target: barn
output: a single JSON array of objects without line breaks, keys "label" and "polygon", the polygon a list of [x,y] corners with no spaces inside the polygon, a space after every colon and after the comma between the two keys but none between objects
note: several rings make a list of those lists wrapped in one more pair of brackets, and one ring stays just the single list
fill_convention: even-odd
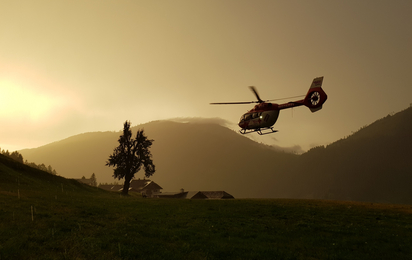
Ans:
[{"label": "barn", "polygon": [[234,199],[234,197],[228,193],[224,191],[181,191],[179,192],[170,192],[160,193],[153,196],[156,198],[170,198],[189,199]]}]

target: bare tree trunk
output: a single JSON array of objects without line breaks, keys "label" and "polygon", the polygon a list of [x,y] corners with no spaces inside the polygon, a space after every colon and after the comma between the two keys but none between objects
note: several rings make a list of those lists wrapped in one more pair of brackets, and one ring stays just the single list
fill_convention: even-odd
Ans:
[{"label": "bare tree trunk", "polygon": [[127,176],[125,176],[125,180],[124,185],[122,192],[122,194],[126,196],[127,194],[128,196],[128,193],[130,185],[131,178]]}]

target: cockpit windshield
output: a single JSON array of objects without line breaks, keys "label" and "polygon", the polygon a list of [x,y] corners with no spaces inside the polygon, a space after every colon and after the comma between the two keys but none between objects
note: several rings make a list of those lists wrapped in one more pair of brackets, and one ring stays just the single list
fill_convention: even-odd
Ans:
[{"label": "cockpit windshield", "polygon": [[239,121],[239,122],[243,122],[245,117],[245,115],[242,115]]},{"label": "cockpit windshield", "polygon": [[240,121],[238,122],[248,121],[252,119],[258,118],[260,117],[261,119],[261,114],[263,113],[259,112],[261,113],[257,112],[254,112],[256,113],[247,113],[241,116]]}]

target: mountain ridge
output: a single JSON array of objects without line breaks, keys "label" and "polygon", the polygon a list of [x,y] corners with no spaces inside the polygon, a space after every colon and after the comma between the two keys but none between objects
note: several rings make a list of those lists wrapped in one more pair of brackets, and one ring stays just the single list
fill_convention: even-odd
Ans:
[{"label": "mountain ridge", "polygon": [[[249,197],[256,193],[264,195],[259,190],[258,186],[263,184],[255,184],[255,187],[247,187],[252,180],[247,176],[249,172],[258,175],[259,179],[272,179],[270,172],[274,169],[268,165],[260,166],[266,174],[260,174],[255,164],[261,160],[272,161],[274,156],[279,158],[273,160],[282,165],[284,159],[288,160],[295,157],[295,155],[274,151],[268,146],[257,143],[227,128],[217,124],[181,123],[163,120],[165,121],[156,121],[132,127],[132,132],[135,133],[137,128],[143,128],[148,138],[155,140],[151,149],[156,167],[156,172],[151,179],[157,182],[167,191],[176,191],[182,188],[189,190],[226,190],[238,197]],[[117,140],[122,132],[101,132],[96,134],[90,133],[77,135],[52,144],[33,149],[20,151],[24,157],[33,161],[40,160],[52,165],[60,175],[71,178],[87,177],[95,172],[98,182],[113,182],[112,173],[113,169],[105,166],[105,162],[114,149],[118,145]],[[136,178],[142,177],[143,173],[136,173]],[[88,140],[87,136],[94,136]],[[58,148],[61,144],[65,148]],[[92,154],[89,159],[84,159]],[[246,182],[242,180],[250,180]]]},{"label": "mountain ridge", "polygon": [[[408,186],[412,185],[412,140],[412,106],[393,115],[389,115],[374,122],[367,126],[363,127],[349,136],[328,145],[314,148],[302,155],[299,164],[290,172],[301,178],[302,182],[298,190],[289,196],[310,198],[317,197],[344,200],[355,200],[385,202],[412,203],[412,193]],[[309,168],[310,162],[317,162],[318,168]],[[304,170],[309,174],[310,179],[298,173]]]},{"label": "mountain ridge", "polygon": [[[352,200],[397,203],[412,203],[412,194],[407,187],[411,185],[412,164],[410,158],[412,154],[412,107],[380,119],[344,138],[325,146],[316,147],[301,155],[280,152],[267,145],[261,144],[216,123],[187,122],[183,123],[165,120],[152,122],[132,127],[133,132],[142,127],[148,137],[155,140],[152,149],[153,159],[157,170],[152,179],[163,187],[164,191],[191,190],[224,190],[239,198],[243,197],[254,198],[303,198]],[[112,168],[104,167],[105,161],[117,145],[117,140],[122,132],[99,132],[73,136],[73,139],[66,140],[64,145],[57,143],[29,150],[20,150],[24,157],[33,161],[38,160],[54,166],[60,175],[77,178],[95,173],[99,182],[109,182],[112,175]],[[137,173],[135,178],[142,177],[143,173]],[[61,174],[60,168],[65,169]]]}]

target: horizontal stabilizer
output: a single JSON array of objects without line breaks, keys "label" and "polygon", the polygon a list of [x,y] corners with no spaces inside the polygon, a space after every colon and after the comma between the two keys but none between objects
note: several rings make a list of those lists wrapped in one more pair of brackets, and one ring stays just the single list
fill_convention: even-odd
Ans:
[{"label": "horizontal stabilizer", "polygon": [[322,106],[321,106],[314,108],[310,108],[311,112],[315,112],[322,109]]}]

